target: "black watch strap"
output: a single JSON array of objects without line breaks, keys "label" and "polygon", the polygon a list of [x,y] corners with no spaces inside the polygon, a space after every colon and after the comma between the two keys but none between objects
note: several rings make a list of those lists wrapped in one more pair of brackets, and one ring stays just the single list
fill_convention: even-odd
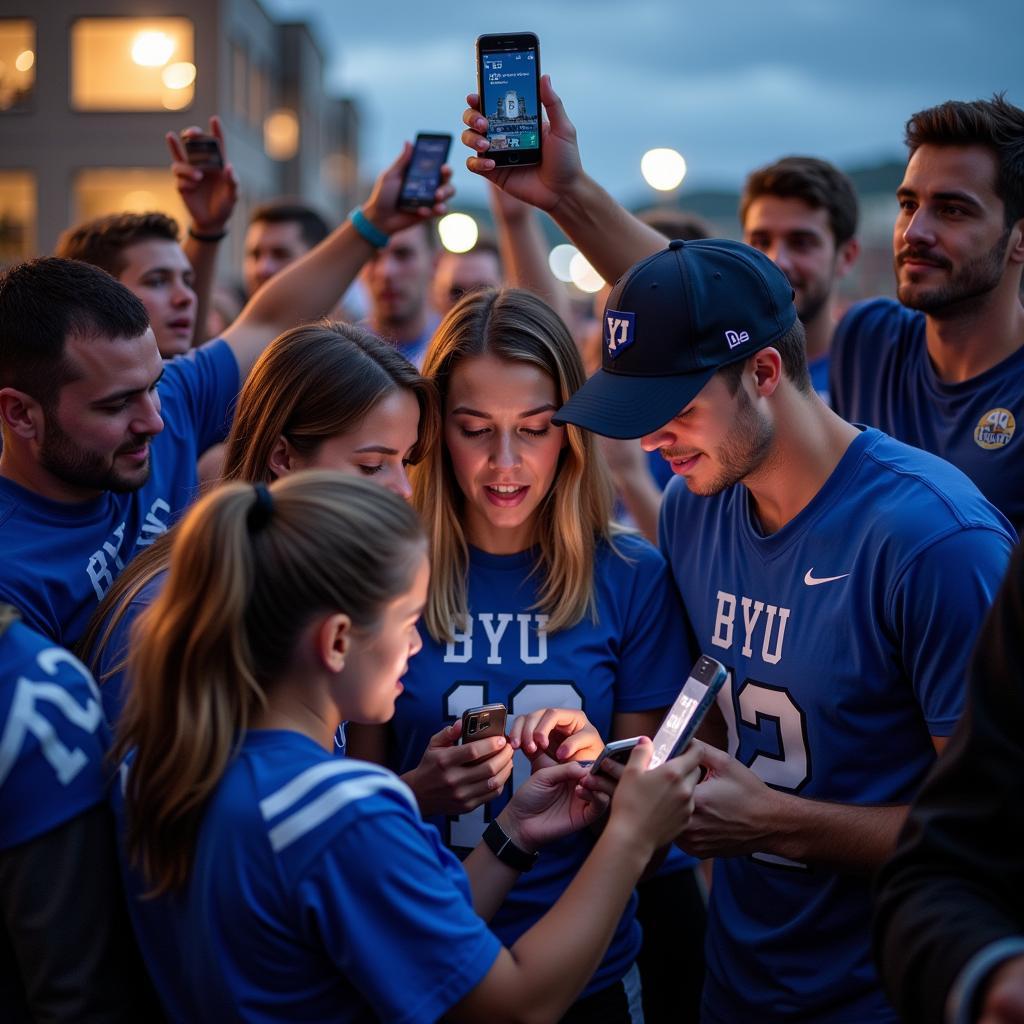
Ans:
[{"label": "black watch strap", "polygon": [[493,820],[483,833],[483,840],[488,847],[501,862],[514,869],[521,872],[529,871],[534,865],[539,857],[539,852],[530,853],[517,846],[501,827],[497,820]]}]

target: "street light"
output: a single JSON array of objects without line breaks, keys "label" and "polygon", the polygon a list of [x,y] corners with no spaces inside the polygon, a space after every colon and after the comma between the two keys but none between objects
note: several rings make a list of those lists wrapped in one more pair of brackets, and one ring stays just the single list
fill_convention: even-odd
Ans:
[{"label": "street light", "polygon": [[671,148],[657,148],[647,151],[643,156],[641,162],[641,171],[644,178],[651,187],[659,191],[671,191],[678,187],[686,175],[687,169],[686,161],[680,153]]},{"label": "street light", "polygon": [[469,215],[462,213],[451,213],[442,218],[438,224],[438,232],[442,243],[446,250],[455,253],[464,253],[469,251],[477,242],[479,231],[476,221]]}]

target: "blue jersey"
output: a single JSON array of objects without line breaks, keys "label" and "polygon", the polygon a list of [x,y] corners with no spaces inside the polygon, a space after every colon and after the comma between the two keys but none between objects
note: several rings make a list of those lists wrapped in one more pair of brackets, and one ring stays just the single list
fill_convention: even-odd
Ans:
[{"label": "blue jersey", "polygon": [[[150,900],[129,899],[142,951],[170,1019],[195,1024],[231,1021],[434,1022],[479,985],[500,952],[500,943],[473,910],[468,881],[460,863],[442,844],[436,830],[421,821],[412,792],[387,770],[367,763],[334,757],[302,734],[282,730],[250,731],[207,805],[188,882],[180,892]],[[129,888],[141,892],[140,881],[129,871]],[[114,807],[123,820],[124,808],[119,794]]]},{"label": "blue jersey", "polygon": [[68,652],[17,621],[0,638],[0,847],[2,851],[36,838],[74,818],[106,799],[107,780],[103,762],[109,739],[96,685],[84,666]]},{"label": "blue jersey", "polygon": [[200,454],[225,436],[230,409],[239,389],[238,366],[230,348],[220,340],[165,363],[165,371],[158,387],[165,429],[150,441],[151,476],[141,488],[131,493],[104,492],[97,498],[81,503],[65,503],[47,499],[0,477],[0,560],[5,568],[0,584],[0,599],[19,607],[27,624],[67,647],[78,641],[94,609],[128,560],[164,532],[195,497],[198,485],[196,463]]},{"label": "blue jersey", "polygon": [[947,459],[973,480],[982,493],[1011,520],[1019,534],[1024,528],[1024,460],[1021,419],[1024,414],[1024,346],[988,371],[961,383],[944,383],[937,376],[927,352],[924,315],[888,299],[877,299],[854,306],[839,323],[832,345],[832,405],[844,419],[874,426],[905,442]]},{"label": "blue jersey", "polygon": [[[1002,579],[1013,542],[1011,527],[961,472],[943,461],[868,428],[855,439],[817,495],[793,520],[765,536],[752,515],[749,492],[739,484],[711,498],[692,495],[680,479],[667,488],[661,523],[662,538],[700,647],[724,663],[731,674],[717,701],[728,725],[729,751],[772,787],[807,798],[856,805],[906,804],[936,758],[931,736],[948,736],[962,711],[965,674],[973,638]],[[868,877],[758,855],[716,859],[709,914],[705,1018],[714,1023],[791,1021],[851,1024],[896,1020],[878,985],[870,950],[870,890]]]},{"label": "blue jersey", "polygon": [[[624,558],[601,543],[595,558],[596,623],[587,617],[570,629],[549,634],[546,629],[547,616],[537,610],[536,551],[501,556],[470,549],[468,592],[469,624],[445,645],[424,635],[424,648],[410,663],[393,720],[396,770],[404,772],[416,767],[433,734],[473,706],[499,701],[508,707],[510,717],[547,707],[581,707],[602,736],[609,737],[615,713],[667,708],[685,680],[691,661],[683,615],[663,558],[649,543],[628,534],[615,540]],[[508,946],[548,911],[565,889],[594,844],[587,830],[546,846],[536,866],[518,880],[491,925]],[[604,960],[585,992],[593,991],[618,981],[634,960],[641,940],[633,900],[620,923]],[[463,816],[433,819],[448,843],[464,855],[477,845],[487,822],[499,813],[512,793],[508,788],[503,796]],[[530,766],[524,755],[516,753],[512,786],[529,778]]]}]

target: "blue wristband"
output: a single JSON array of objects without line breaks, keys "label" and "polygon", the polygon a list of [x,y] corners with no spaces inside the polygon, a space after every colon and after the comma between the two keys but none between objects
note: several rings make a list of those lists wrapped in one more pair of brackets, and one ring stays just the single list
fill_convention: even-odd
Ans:
[{"label": "blue wristband", "polygon": [[381,248],[387,245],[390,237],[372,224],[363,212],[361,207],[356,207],[349,213],[349,219],[362,238],[375,248]]}]

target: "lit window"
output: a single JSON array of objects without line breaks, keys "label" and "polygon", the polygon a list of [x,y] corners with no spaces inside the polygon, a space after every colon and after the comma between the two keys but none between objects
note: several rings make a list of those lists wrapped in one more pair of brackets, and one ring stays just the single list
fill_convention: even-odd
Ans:
[{"label": "lit window", "polygon": [[34,175],[27,171],[0,171],[0,267],[20,262],[37,254],[35,237],[37,211],[36,184]]},{"label": "lit window", "polygon": [[112,111],[181,110],[193,102],[196,71],[194,63],[194,27],[192,21],[183,17],[151,18],[79,18],[71,28],[71,99],[74,109]]},{"label": "lit window", "polygon": [[35,81],[36,61],[35,27],[33,22],[26,19],[0,19],[0,112],[26,110],[29,106]]},{"label": "lit window", "polygon": [[162,212],[176,219],[182,231],[188,226],[189,218],[168,171],[164,169],[126,168],[81,169],[76,176],[74,189],[75,207],[72,222],[78,223],[111,213],[128,212],[140,213],[154,211]]}]

